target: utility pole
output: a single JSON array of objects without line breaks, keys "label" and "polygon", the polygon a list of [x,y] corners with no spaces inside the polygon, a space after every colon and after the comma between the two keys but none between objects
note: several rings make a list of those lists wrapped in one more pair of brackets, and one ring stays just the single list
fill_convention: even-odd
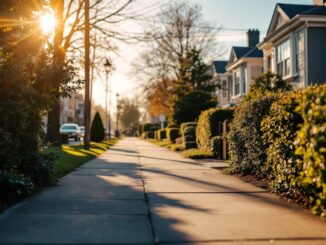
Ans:
[{"label": "utility pole", "polygon": [[89,150],[90,146],[90,110],[91,106],[90,95],[90,27],[89,18],[90,4],[89,0],[85,0],[85,32],[84,36],[85,50],[85,129],[84,144],[84,148]]}]

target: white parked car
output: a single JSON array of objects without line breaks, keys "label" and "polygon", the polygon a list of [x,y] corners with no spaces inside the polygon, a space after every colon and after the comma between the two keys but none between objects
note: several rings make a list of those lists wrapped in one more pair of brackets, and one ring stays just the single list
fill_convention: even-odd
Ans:
[{"label": "white parked car", "polygon": [[79,141],[81,137],[81,132],[79,127],[78,124],[72,123],[64,123],[66,124],[62,124],[62,126],[60,128],[60,135],[68,135],[68,138],[73,138],[77,141]]}]

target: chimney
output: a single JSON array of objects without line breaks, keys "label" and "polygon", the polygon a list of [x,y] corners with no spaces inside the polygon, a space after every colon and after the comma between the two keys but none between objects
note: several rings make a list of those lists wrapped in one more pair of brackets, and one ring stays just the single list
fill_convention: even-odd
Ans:
[{"label": "chimney", "polygon": [[313,5],[320,6],[326,6],[326,0],[313,0]]},{"label": "chimney", "polygon": [[247,33],[248,48],[249,47],[254,47],[259,43],[260,39],[260,33],[258,29],[249,29]]}]

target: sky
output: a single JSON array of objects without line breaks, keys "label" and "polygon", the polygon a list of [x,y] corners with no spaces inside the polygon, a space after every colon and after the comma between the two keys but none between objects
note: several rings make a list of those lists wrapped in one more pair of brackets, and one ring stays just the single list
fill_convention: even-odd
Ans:
[{"label": "sky", "polygon": [[[222,28],[217,38],[222,46],[226,51],[225,56],[220,58],[227,60],[232,46],[246,46],[246,31],[249,29],[259,29],[261,33],[261,40],[266,34],[276,3],[306,4],[312,4],[313,0],[221,0],[187,0],[190,2],[200,4],[202,8],[203,19],[215,25]],[[112,102],[113,109],[115,108],[116,98],[115,94],[119,93],[120,97],[126,97],[133,98],[141,93],[140,81],[132,73],[132,69],[131,64],[141,52],[144,44],[127,45],[122,43],[117,43],[119,56],[113,55],[110,57],[112,60],[116,69],[109,77],[109,83],[111,88]],[[95,81],[94,88],[93,97],[96,104],[105,104],[105,75]],[[155,3],[160,4],[170,3],[173,0],[137,0],[140,2],[137,6],[141,14],[144,9],[147,9],[150,15],[156,14],[157,8],[151,8]],[[128,31],[132,30],[138,32],[143,32],[142,27],[132,23],[126,23],[120,27]]]}]

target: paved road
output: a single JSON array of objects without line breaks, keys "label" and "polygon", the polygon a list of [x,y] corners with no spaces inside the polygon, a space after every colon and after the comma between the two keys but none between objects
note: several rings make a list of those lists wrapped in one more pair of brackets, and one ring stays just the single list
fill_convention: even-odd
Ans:
[{"label": "paved road", "polygon": [[218,171],[183,158],[178,154],[134,138],[127,138],[122,140],[114,147],[99,157],[87,163],[61,180],[58,186],[47,189],[0,215],[0,243],[29,244],[149,244],[157,243],[173,244],[326,244],[326,224],[307,212],[287,203],[257,187],[242,182],[235,177],[224,175]]}]

